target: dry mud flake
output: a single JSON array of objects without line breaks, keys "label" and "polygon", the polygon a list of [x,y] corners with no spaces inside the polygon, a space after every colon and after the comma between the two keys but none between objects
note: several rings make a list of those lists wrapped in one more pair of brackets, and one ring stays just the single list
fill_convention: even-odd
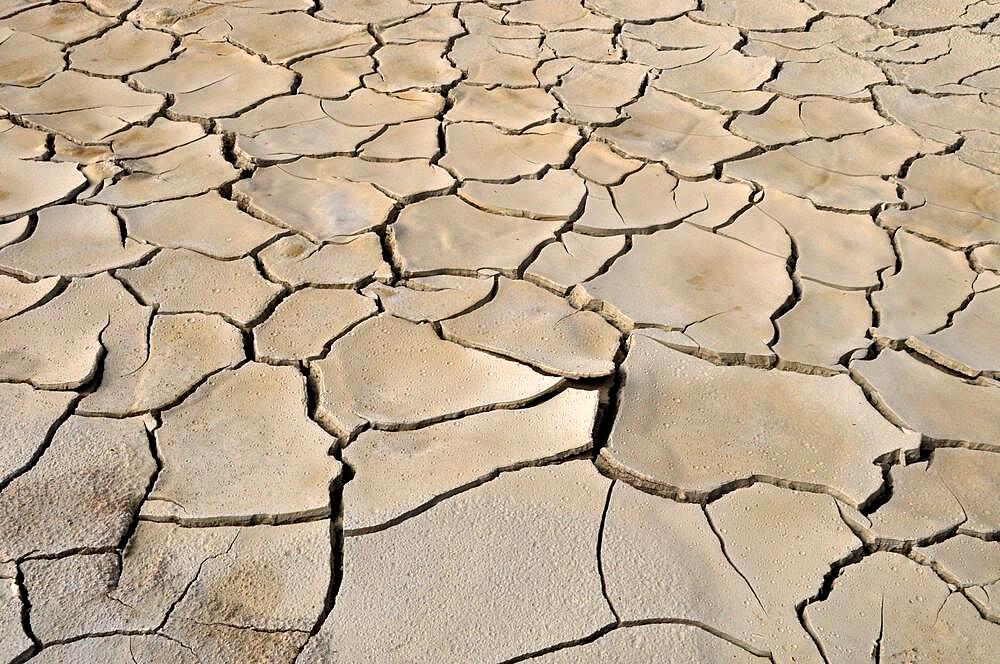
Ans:
[{"label": "dry mud flake", "polygon": [[52,160],[73,162],[81,165],[81,170],[94,185],[100,181],[100,177],[95,177],[95,173],[116,173],[120,171],[111,161],[114,157],[113,153],[109,146],[100,144],[86,145],[78,143],[57,135],[52,140]]},{"label": "dry mud flake", "polygon": [[386,44],[375,51],[376,72],[364,77],[363,82],[366,87],[383,92],[399,92],[414,89],[440,89],[456,82],[461,78],[462,72],[455,68],[445,56],[449,47],[444,43],[419,42],[410,44]]},{"label": "dry mud flake", "polygon": [[953,155],[932,155],[916,160],[900,183],[904,186],[906,200],[911,206],[905,210],[890,209],[882,212],[879,219],[889,227],[901,227],[957,247],[963,247],[983,242],[1000,242],[1000,176],[965,163]]},{"label": "dry mud flake", "polygon": [[59,45],[28,33],[16,31],[6,27],[0,27],[0,84],[20,86],[37,86],[64,68],[64,63],[61,49]]},{"label": "dry mud flake", "polygon": [[[286,631],[301,644],[322,608],[328,584],[330,547],[329,524],[321,522],[275,526],[188,528],[141,521],[119,563],[114,553],[26,562],[24,583],[35,600],[34,629],[43,642],[77,638],[81,635],[131,631],[153,631],[170,616],[167,635],[201,629],[197,643],[186,644],[207,661],[234,661],[220,655],[245,655],[239,661],[263,661],[270,657],[283,661],[281,640],[261,639],[256,630]],[[157,593],[146,592],[155,585]]]},{"label": "dry mud flake", "polygon": [[8,17],[25,11],[26,10],[45,4],[45,0],[0,0],[0,17]]},{"label": "dry mud flake", "polygon": [[582,30],[550,32],[545,35],[545,46],[552,50],[555,55],[561,58],[576,58],[593,62],[608,63],[614,63],[621,62],[623,52],[622,47],[617,41],[613,29],[609,30]]},{"label": "dry mud flake", "polygon": [[959,593],[954,593],[931,569],[893,553],[879,552],[841,571],[827,599],[805,606],[805,616],[831,664],[866,661],[875,653],[875,658],[890,661],[936,662],[943,661],[991,662],[1000,657],[1000,626],[982,619],[973,605]]},{"label": "dry mud flake", "polygon": [[530,126],[551,119],[558,103],[552,95],[538,88],[509,88],[501,86],[491,88],[460,83],[449,93],[452,104],[446,115],[447,120],[454,122],[484,122],[509,131],[522,131]]},{"label": "dry mud flake", "polygon": [[575,172],[591,182],[607,186],[621,183],[626,176],[636,171],[643,166],[643,161],[622,157],[612,150],[606,143],[588,140],[576,153],[572,167]]},{"label": "dry mud flake", "polygon": [[764,253],[737,241],[704,231],[687,224],[646,236],[634,236],[632,249],[614,262],[608,271],[580,285],[588,298],[600,301],[602,310],[623,325],[649,324],[683,330],[680,343],[724,356],[748,354],[770,355],[768,344],[774,335],[771,316],[785,301],[792,289],[784,258]]},{"label": "dry mud flake", "polygon": [[585,182],[572,171],[551,169],[537,179],[524,179],[508,184],[497,184],[474,181],[464,182],[457,192],[460,197],[478,207],[496,213],[547,220],[552,219],[566,220],[576,213],[587,194]]},{"label": "dry mud flake", "polygon": [[905,127],[889,126],[828,141],[816,139],[788,146],[747,159],[725,164],[724,173],[733,177],[762,184],[810,200],[816,205],[846,211],[866,212],[883,203],[899,203],[896,185],[882,177],[896,174],[904,163],[913,157],[943,148],[940,144],[924,140]]},{"label": "dry mud flake", "polygon": [[705,0],[702,11],[694,15],[714,24],[726,24],[750,30],[772,30],[776,31],[800,29],[805,28],[811,20],[818,16],[818,12],[801,0]]},{"label": "dry mud flake", "polygon": [[[785,62],[775,79],[766,84],[767,89],[791,97],[809,100],[811,95],[824,95],[842,100],[871,101],[871,86],[887,83],[884,72],[871,62],[846,54],[830,44],[817,48],[805,49],[802,56],[791,55],[794,61]],[[780,45],[775,48],[766,43],[759,50],[781,56],[787,55],[785,49]],[[771,33],[763,33],[754,36],[754,44],[759,45],[759,41],[771,37]],[[848,134],[851,124],[844,124],[839,134]],[[873,112],[869,104],[851,104]],[[858,111],[848,111],[852,116]]]},{"label": "dry mud flake", "polygon": [[939,474],[933,463],[922,462],[903,466],[893,466],[889,472],[889,481],[892,487],[892,494],[888,502],[870,515],[871,529],[877,537],[905,541],[924,540],[932,537],[945,535],[966,521],[966,515],[963,507],[948,485],[948,478]]},{"label": "dry mud flake", "polygon": [[322,19],[343,23],[352,23],[359,24],[361,28],[366,24],[383,25],[397,23],[418,15],[429,9],[429,5],[416,3],[405,0],[356,0],[349,3],[333,2],[323,6],[316,15]]},{"label": "dry mud flake", "polygon": [[504,133],[491,125],[480,123],[459,122],[447,125],[445,132],[446,153],[439,163],[462,178],[496,181],[539,174],[547,165],[557,165],[566,163],[573,149],[581,140],[578,130],[571,125],[560,123],[544,124],[530,128],[519,134]]},{"label": "dry mud flake", "polygon": [[114,135],[111,145],[115,157],[119,159],[135,159],[157,155],[172,149],[191,143],[205,135],[203,127],[195,122],[180,122],[171,120],[160,116],[149,125],[138,125]]},{"label": "dry mud flake", "polygon": [[132,207],[160,201],[198,195],[223,186],[237,179],[241,173],[223,157],[222,137],[211,135],[163,153],[121,162],[127,173],[116,181],[108,184],[89,201],[119,207]]},{"label": "dry mud flake", "polygon": [[996,118],[995,109],[975,96],[960,95],[939,97],[911,91],[902,86],[890,85],[874,87],[873,96],[884,113],[895,121],[908,127],[926,138],[949,144],[955,143],[962,134],[983,131],[994,133],[1000,131],[1000,118]]},{"label": "dry mud flake", "polygon": [[[736,211],[730,223],[721,223],[714,231],[719,235],[734,239],[762,252],[778,257],[789,257],[792,252],[792,238],[785,228],[755,205],[745,205]],[[688,219],[690,223],[696,224],[696,220]],[[712,230],[711,225],[705,230]],[[709,217],[708,221],[716,221]]]},{"label": "dry mud flake", "polygon": [[235,135],[235,153],[244,163],[269,164],[292,160],[300,156],[323,156],[331,154],[352,152],[363,142],[375,136],[381,128],[380,124],[348,125],[330,116],[329,102],[304,95],[293,95],[272,99],[231,119],[222,119],[218,123],[221,130]]},{"label": "dry mud flake", "polygon": [[348,435],[367,424],[384,429],[407,428],[466,413],[522,404],[557,388],[563,382],[560,378],[541,375],[524,366],[440,339],[429,324],[415,324],[386,314],[364,321],[334,343],[324,359],[312,364],[312,371],[320,386],[317,416],[322,423]]},{"label": "dry mud flake", "polygon": [[477,348],[514,359],[548,373],[573,378],[588,378],[606,375],[614,371],[614,357],[619,345],[619,332],[595,312],[576,310],[564,300],[530,283],[500,277],[497,294],[491,301],[469,313],[444,321],[440,327],[445,338],[468,347]]},{"label": "dry mud flake", "polygon": [[31,226],[31,219],[27,216],[26,216],[0,224],[0,247],[6,246],[15,242],[18,242],[28,237]]},{"label": "dry mud flake", "polygon": [[[583,460],[555,466],[520,470],[451,498],[388,531],[345,538],[344,575],[336,606],[318,633],[311,638],[298,662],[324,662],[334,657],[343,662],[410,662],[418,659],[472,661],[501,661],[592,633],[614,619],[604,599],[594,550],[609,482]],[[504,588],[502,596],[494,595],[496,588]]]},{"label": "dry mud flake", "polygon": [[112,134],[135,124],[147,121],[159,111],[164,102],[162,95],[137,92],[118,80],[92,77],[73,71],[64,71],[55,75],[37,88],[19,88],[8,86],[0,89],[0,104],[8,111],[44,128],[80,143],[108,142]]},{"label": "dry mud flake", "polygon": [[[588,194],[582,214],[573,224],[573,229],[579,232],[594,235],[604,235],[626,233],[634,231],[651,231],[672,226],[682,219],[706,210],[710,207],[706,185],[679,180],[672,175],[660,164],[647,164],[637,171],[626,176],[623,183],[604,188],[588,182],[587,189]],[[749,189],[745,189],[743,204],[749,199]],[[710,187],[724,186],[712,181]]]},{"label": "dry mud flake", "polygon": [[168,34],[157,31],[139,29],[128,21],[105,33],[98,39],[88,41],[70,50],[69,61],[72,68],[102,76],[124,76],[133,72],[145,69],[168,58],[172,53],[174,39]]},{"label": "dry mud flake", "polygon": [[967,164],[976,166],[996,174],[1000,174],[1000,136],[984,130],[970,130],[966,135],[966,139],[957,153],[960,159]]},{"label": "dry mud flake", "polygon": [[32,467],[9,483],[0,496],[0,559],[7,560],[32,555],[54,555],[76,549],[115,547],[132,521],[156,468],[143,422],[140,418],[118,419],[88,418],[74,415],[60,425],[51,442]]},{"label": "dry mud flake", "polygon": [[891,339],[904,339],[911,335],[929,334],[945,326],[950,321],[949,313],[959,308],[971,293],[976,274],[969,266],[966,256],[962,252],[951,251],[938,244],[924,240],[908,232],[897,232],[894,237],[898,250],[901,267],[897,273],[885,277],[883,288],[871,294],[872,303],[879,313],[878,334]]},{"label": "dry mud flake", "polygon": [[265,57],[267,62],[281,64],[323,51],[341,50],[359,44],[367,44],[369,36],[360,26],[351,26],[322,21],[302,12],[276,13],[255,13],[241,14],[228,22],[233,26],[226,36],[227,40]]},{"label": "dry mud flake", "polygon": [[[542,34],[537,29],[517,32],[519,36],[508,38],[503,34],[514,26],[502,26],[484,19],[478,25],[470,20],[466,22],[467,28],[472,27],[473,31],[457,39],[450,52],[450,59],[466,73],[465,81],[472,84],[495,86],[507,86],[530,87],[540,85],[535,73],[542,59],[551,53],[540,46]],[[500,33],[492,35],[473,30],[487,25],[492,32]]]},{"label": "dry mud flake", "polygon": [[897,421],[936,440],[963,442],[1000,449],[1000,423],[993,414],[1000,403],[1000,389],[994,385],[974,384],[944,372],[901,351],[884,350],[873,360],[851,362],[851,369],[874,395],[877,403]]},{"label": "dry mud flake", "polygon": [[273,364],[289,364],[323,355],[328,344],[358,322],[376,313],[377,307],[375,301],[351,290],[307,288],[293,293],[280,302],[268,318],[254,328],[253,337],[255,356],[262,361]]},{"label": "dry mud flake", "polygon": [[434,4],[430,9],[405,21],[380,30],[379,34],[384,43],[393,43],[408,44],[422,41],[439,42],[447,42],[452,38],[461,35],[464,31],[462,24],[455,16],[455,6],[448,4]]},{"label": "dry mud flake", "polygon": [[512,277],[539,245],[553,237],[554,232],[564,224],[557,220],[546,221],[532,220],[485,212],[468,204],[458,197],[449,195],[425,200],[406,206],[390,228],[390,238],[400,258],[400,264],[405,275],[430,274],[444,272],[474,275],[481,270],[495,269]]},{"label": "dry mud flake", "polygon": [[381,192],[397,200],[405,202],[424,195],[443,193],[454,185],[455,179],[443,168],[422,159],[409,159],[398,162],[376,161],[353,157],[340,156],[321,159],[304,158],[280,167],[283,172],[297,177],[324,183],[335,183],[342,181],[371,184]]},{"label": "dry mud flake", "polygon": [[776,190],[767,190],[763,199],[755,205],[756,209],[783,228],[794,240],[798,254],[795,267],[802,276],[833,286],[848,289],[862,289],[879,285],[878,273],[894,265],[896,259],[887,234],[873,223],[869,215],[837,213],[818,209],[807,200],[786,194]]},{"label": "dry mud flake", "polygon": [[566,30],[592,28],[605,28],[611,25],[611,21],[606,17],[596,15],[581,3],[577,3],[573,0],[529,0],[512,5],[506,16],[507,22],[513,24],[528,24],[537,25],[543,28],[553,30],[557,29]]},{"label": "dry mud flake", "polygon": [[[75,555],[52,560],[40,559],[23,562],[25,587],[32,596],[35,610],[32,629],[43,643],[78,638],[83,635],[131,631],[152,632],[165,620],[171,606],[182,598],[186,587],[199,576],[199,569],[213,559],[225,556],[239,538],[239,528],[183,528],[174,524],[163,524],[140,521],[132,534],[120,559],[116,552]],[[155,583],[158,593],[143,592]]]},{"label": "dry mud flake", "polygon": [[936,363],[961,373],[974,377],[982,373],[997,377],[1000,373],[1000,342],[997,338],[996,331],[1000,322],[1000,290],[996,289],[976,294],[966,307],[952,316],[950,325],[944,329],[931,334],[907,338],[906,345]]},{"label": "dry mud flake", "polygon": [[975,95],[986,93],[985,101],[994,101],[997,88],[996,69],[1000,62],[1000,56],[997,52],[997,43],[1000,35],[955,28],[947,31],[914,36],[906,48],[883,55],[887,72],[893,81],[912,90],[931,93]]},{"label": "dry mud flake", "polygon": [[220,261],[186,249],[164,249],[146,265],[119,271],[118,275],[147,302],[156,304],[163,313],[188,312],[219,313],[245,326],[260,317],[282,288],[259,275],[252,257],[229,261]]},{"label": "dry mud flake", "polygon": [[233,188],[234,199],[241,202],[254,214],[271,222],[303,234],[316,241],[332,240],[362,233],[384,224],[395,202],[368,182],[354,182],[334,177],[319,178],[299,176],[281,166],[257,169],[252,178],[239,181]]},{"label": "dry mud flake", "polygon": [[43,447],[47,439],[64,416],[68,413],[75,394],[68,392],[56,392],[36,390],[28,385],[0,384],[0,437],[6,442],[0,452],[0,486],[4,485],[19,472],[28,468],[32,459]]},{"label": "dry mud flake", "polygon": [[71,661],[86,662],[93,664],[129,664],[135,661],[143,662],[147,661],[168,662],[172,664],[197,664],[200,660],[188,647],[168,637],[156,634],[146,635],[115,635],[90,637],[67,643],[62,643],[49,646],[33,657],[32,661],[44,664],[60,664]]},{"label": "dry mud flake", "polygon": [[925,0],[901,0],[897,2],[890,3],[875,16],[877,20],[887,25],[901,28],[906,31],[918,32],[948,28],[955,26],[974,26],[988,22],[1000,14],[1000,7],[991,2],[969,2],[965,0],[945,0],[941,2],[929,2]]},{"label": "dry mud flake", "polygon": [[673,19],[689,11],[696,9],[698,3],[693,0],[663,0],[652,5],[644,0],[588,0],[583,4],[603,14],[629,21],[645,22],[658,20]]},{"label": "dry mud flake", "polygon": [[210,118],[234,115],[267,98],[290,91],[294,78],[292,72],[277,66],[265,64],[259,59],[228,43],[208,41],[196,38],[187,38],[181,42],[181,53],[178,57],[151,70],[132,75],[132,80],[142,88],[172,95],[173,101],[170,108],[174,114],[192,118]]},{"label": "dry mud flake", "polygon": [[7,26],[23,32],[27,32],[51,41],[67,44],[87,39],[114,25],[114,20],[91,11],[82,3],[72,2],[58,2],[24,11],[8,18],[4,22]]},{"label": "dry mud flake", "polygon": [[779,97],[761,114],[740,114],[730,125],[730,131],[768,147],[772,147],[813,138],[830,139],[844,134],[865,132],[885,125],[887,121],[868,105],[818,97],[796,100]]},{"label": "dry mud flake", "polygon": [[329,99],[341,98],[362,87],[361,77],[372,72],[374,68],[374,58],[366,54],[375,47],[375,43],[369,35],[369,41],[355,49],[318,54],[292,64],[291,69],[302,76],[299,93]]},{"label": "dry mud flake", "polygon": [[358,534],[381,528],[431,507],[447,496],[497,476],[500,472],[557,460],[587,451],[592,443],[591,434],[599,403],[598,392],[568,389],[541,403],[530,407],[481,413],[411,431],[366,431],[344,451],[344,459],[355,471],[355,476],[344,488],[344,530],[349,534]]},{"label": "dry mud flake", "polygon": [[101,383],[94,392],[86,396],[77,408],[78,413],[119,417],[161,409],[175,402],[206,377],[222,369],[234,366],[244,359],[243,341],[239,330],[218,316],[198,313],[160,314],[153,318],[146,339],[128,338],[117,343],[114,339],[105,344],[108,351],[104,360]]},{"label": "dry mud flake", "polygon": [[266,247],[258,254],[261,265],[268,278],[294,288],[305,286],[355,287],[376,278],[388,279],[391,274],[389,266],[384,262],[379,237],[374,233],[364,233],[360,235],[324,244],[315,244],[298,235],[283,237]]},{"label": "dry mud flake", "polygon": [[40,280],[36,282],[23,282],[5,275],[0,275],[0,321],[5,320],[32,307],[48,297],[59,284],[59,279],[55,277]]},{"label": "dry mud flake", "polygon": [[872,341],[865,336],[872,323],[872,311],[864,291],[858,290],[846,291],[804,279],[800,285],[800,299],[792,309],[781,316],[776,323],[779,335],[774,351],[783,362],[789,363],[794,367],[822,367],[842,371],[841,361],[855,350],[867,347]]},{"label": "dry mud flake", "polygon": [[965,590],[966,596],[980,611],[992,618],[997,617],[1000,607],[996,593],[1000,588],[1000,551],[995,542],[964,535],[958,535],[939,543],[924,547],[919,547],[914,550],[914,558],[924,564],[930,564],[942,577],[950,580]]},{"label": "dry mud flake", "polygon": [[85,276],[139,262],[156,248],[122,236],[119,220],[104,206],[71,204],[46,208],[38,213],[35,229],[27,239],[0,249],[0,267],[9,272],[27,278],[38,278],[48,276]]},{"label": "dry mud flake", "polygon": [[686,15],[667,21],[627,23],[622,27],[622,40],[629,50],[629,58],[659,68],[666,68],[694,62],[710,57],[713,53],[735,49],[741,42],[742,38],[739,30],[731,26],[694,21]]},{"label": "dry mud flake", "polygon": [[[221,40],[232,27],[231,20],[249,14],[284,13],[298,10],[303,12],[313,6],[306,0],[244,0],[238,3],[228,2],[221,3],[210,0],[145,0],[129,15],[142,27],[165,30],[178,35],[185,35],[202,31]],[[129,0],[91,0],[91,2],[111,2],[119,5]],[[125,6],[111,13],[119,13],[130,8]]]},{"label": "dry mud flake", "polygon": [[364,294],[377,299],[385,312],[413,322],[438,321],[453,317],[479,306],[493,295],[495,280],[490,277],[481,278],[446,275],[436,275],[405,280],[397,283],[395,287],[376,282],[365,288]]},{"label": "dry mud flake", "polygon": [[142,339],[152,312],[150,307],[141,306],[119,282],[104,273],[91,278],[74,280],[62,292],[42,305],[0,322],[0,379],[15,382],[25,382],[44,389],[74,389],[90,381],[97,373],[104,350],[102,340],[121,336]]},{"label": "dry mud flake", "polygon": [[[881,457],[918,446],[918,436],[904,433],[883,419],[867,402],[861,390],[846,376],[824,377],[739,366],[718,366],[673,350],[640,333],[633,333],[624,367],[625,379],[618,416],[608,446],[601,451],[600,462],[655,490],[693,496],[705,496],[724,487],[759,480],[784,483],[828,492],[853,505],[859,505],[881,486],[881,470],[874,462]],[[746,410],[747,394],[768,407]],[[744,414],[735,421],[730,413],[738,411]]]},{"label": "dry mud flake", "polygon": [[700,505],[676,502],[647,494],[619,481],[615,483],[609,498],[599,554],[609,601],[622,620],[683,620],[707,627],[763,655],[768,651],[760,638],[766,623],[766,611],[754,597],[752,590],[728,560]]},{"label": "dry mud flake", "polygon": [[766,630],[769,649],[777,662],[822,662],[822,657],[798,619],[797,608],[800,603],[819,592],[832,565],[852,554],[862,544],[843,521],[842,508],[832,497],[805,493],[792,494],[786,490],[764,484],[758,485],[731,493],[708,506],[706,510],[732,564],[746,580],[756,598],[767,611],[769,624]]},{"label": "dry mud flake", "polygon": [[360,155],[365,158],[390,161],[416,159],[435,159],[441,155],[438,133],[439,124],[436,119],[423,119],[388,126],[379,134],[361,146]]},{"label": "dry mud flake", "polygon": [[34,161],[18,159],[0,158],[0,171],[5,175],[0,182],[0,220],[14,219],[39,207],[69,198],[86,186],[87,181],[83,174],[78,171],[75,164]]},{"label": "dry mud flake", "polygon": [[340,474],[340,464],[327,453],[334,440],[307,416],[305,380],[294,368],[250,363],[238,369],[219,373],[206,380],[184,403],[161,414],[163,423],[155,434],[163,468],[141,513],[145,519],[174,521],[190,525],[280,523],[295,518],[328,516],[330,483]]},{"label": "dry mud flake", "polygon": [[697,178],[711,175],[716,164],[749,151],[753,144],[728,132],[723,126],[726,116],[714,111],[703,109],[654,88],[648,88],[641,98],[623,109],[626,120],[617,126],[600,128],[593,133],[596,138],[606,141],[631,156],[664,162],[673,171],[685,177]]},{"label": "dry mud flake", "polygon": [[36,159],[44,157],[48,151],[47,140],[47,134],[33,129],[28,129],[14,124],[9,120],[0,120],[0,159]]},{"label": "dry mud flake", "polygon": [[1000,272],[1000,244],[978,246],[970,252],[971,263],[979,270],[990,270],[996,272]]},{"label": "dry mud flake", "polygon": [[218,193],[212,192],[201,195],[119,210],[119,215],[125,221],[129,237],[161,247],[189,249],[218,259],[233,259],[247,255],[280,233],[280,229],[240,211],[236,204],[221,197]]},{"label": "dry mud flake", "polygon": [[745,56],[735,51],[731,50],[717,53],[706,59],[662,71],[651,83],[655,89],[676,93],[704,105],[726,111],[754,111],[761,108],[774,97],[773,93],[760,90],[760,86],[770,79],[775,66],[775,59],[768,57]]},{"label": "dry mud flake", "polygon": [[442,111],[445,101],[440,94],[417,90],[392,94],[382,93],[365,88],[354,91],[344,99],[323,100],[322,108],[330,117],[341,123],[350,127],[361,127],[380,128],[385,125],[397,124],[436,117]]},{"label": "dry mud flake", "polygon": [[625,236],[596,237],[571,232],[561,234],[558,242],[553,242],[544,246],[535,260],[529,265],[524,274],[525,279],[564,295],[574,286],[594,277],[613,257],[621,253],[625,246]]},{"label": "dry mud flake", "polygon": [[[579,122],[591,124],[605,124],[618,120],[620,107],[632,102],[638,96],[647,76],[647,69],[639,65],[628,63],[605,64],[574,61],[563,62],[551,61],[558,84],[552,88],[551,94],[559,100],[566,113]],[[540,78],[546,70],[539,71]]]}]

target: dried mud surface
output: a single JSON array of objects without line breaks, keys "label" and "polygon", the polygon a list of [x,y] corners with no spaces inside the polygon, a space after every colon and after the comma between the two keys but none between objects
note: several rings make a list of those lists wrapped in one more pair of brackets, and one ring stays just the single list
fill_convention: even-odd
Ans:
[{"label": "dried mud surface", "polygon": [[990,663],[1000,661],[1000,31],[996,0],[356,0],[0,0],[0,660],[14,663],[547,662]]}]

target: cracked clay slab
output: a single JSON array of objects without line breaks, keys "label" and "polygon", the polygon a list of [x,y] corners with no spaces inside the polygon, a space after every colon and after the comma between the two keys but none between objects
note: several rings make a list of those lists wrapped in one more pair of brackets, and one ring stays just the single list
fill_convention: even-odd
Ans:
[{"label": "cracked clay slab", "polygon": [[344,460],[355,470],[356,476],[344,489],[345,510],[344,517],[345,533],[360,534],[393,523],[437,503],[443,496],[491,479],[503,471],[567,457],[587,451],[591,444],[591,433],[598,406],[598,393],[591,391],[568,389],[537,405],[479,413],[410,431],[365,431],[344,452]]},{"label": "cracked clay slab", "polygon": [[769,354],[768,344],[774,333],[771,316],[787,298],[792,290],[785,259],[759,251],[743,243],[684,224],[671,229],[633,238],[632,249],[616,260],[608,271],[580,285],[589,299],[600,301],[607,314],[629,327],[642,323],[683,330],[692,344],[723,354]]},{"label": "cracked clay slab", "polygon": [[[613,359],[618,347],[620,333],[595,312],[574,309],[565,301],[528,282],[511,280],[501,277],[497,293],[491,301],[466,314],[444,321],[441,327],[445,338],[465,346],[485,350],[529,364],[544,372],[574,378],[589,378],[608,374],[614,370]],[[524,339],[534,340],[531,344],[523,344]]]},{"label": "cracked clay slab", "polygon": [[[74,415],[60,425],[48,447],[33,466],[10,482],[0,496],[0,559],[6,560],[32,555],[54,555],[77,549],[115,546],[131,523],[156,467],[142,418],[116,419],[88,418]],[[43,503],[37,500],[40,491],[47,496]]]},{"label": "cracked clay slab", "polygon": [[[610,467],[628,473],[643,485],[683,495],[704,496],[724,487],[758,478],[801,485],[828,492],[856,506],[879,488],[882,475],[875,459],[917,446],[918,436],[903,432],[884,420],[847,376],[824,377],[781,371],[715,365],[670,349],[642,333],[633,333],[629,353],[624,365],[625,381],[617,420],[608,445],[601,453],[601,461]],[[740,405],[751,394],[767,407],[748,410]],[[728,415],[738,409],[744,414],[737,420]]]},{"label": "cracked clay slab", "polygon": [[[498,661],[590,633],[613,619],[603,596],[594,549],[609,483],[585,460],[555,466],[520,470],[463,493],[387,531],[346,538],[344,546],[344,579],[337,604],[317,634],[311,638],[298,661],[327,662],[335,655],[343,662],[406,662],[422,657],[468,661]],[[420,584],[407,581],[407,574],[419,575]],[[494,595],[495,588],[504,588],[503,595]],[[434,611],[423,609],[432,602]]]},{"label": "cracked clay slab", "polygon": [[982,619],[974,606],[959,593],[955,593],[928,567],[920,565],[898,554],[878,552],[859,563],[843,569],[828,598],[805,607],[805,616],[823,647],[829,662],[838,664],[867,659],[872,651],[889,661],[941,661],[954,657],[963,661],[988,662],[1000,655],[1000,626]]},{"label": "cracked clay slab", "polygon": [[994,385],[975,384],[941,371],[903,351],[892,351],[887,349],[873,359],[852,362],[851,370],[859,376],[863,385],[872,392],[877,403],[896,420],[925,435],[939,440],[960,441],[997,448],[1000,440],[1000,424],[992,414],[1000,400],[1000,388]]},{"label": "cracked clay slab", "polygon": [[503,406],[518,405],[555,389],[563,382],[560,378],[540,374],[522,365],[440,339],[429,324],[415,324],[387,314],[364,321],[334,343],[326,357],[312,364],[312,372],[320,386],[317,416],[320,421],[336,430],[350,434],[366,424],[385,429],[411,428],[419,424]]},{"label": "cracked clay slab", "polygon": [[163,312],[196,312],[219,313],[244,326],[262,315],[269,304],[281,290],[278,285],[266,280],[257,270],[254,261],[249,257],[231,261],[220,261],[186,249],[164,249],[145,266],[120,271],[121,278],[148,301],[158,302]]},{"label": "cracked clay slab", "polygon": [[74,280],[59,294],[37,307],[0,322],[0,378],[13,382],[25,382],[44,389],[74,389],[86,383],[96,375],[104,349],[101,343],[104,334],[140,334],[147,324],[150,309],[139,304],[119,282],[104,273],[91,278]]},{"label": "cracked clay slab", "polygon": [[329,514],[329,486],[340,473],[340,463],[327,454],[333,439],[306,415],[306,381],[292,368],[249,363],[237,369],[216,374],[204,382],[189,399],[162,414],[163,425],[155,432],[163,467],[142,511],[143,518],[195,525],[273,523],[304,516],[321,517]]}]

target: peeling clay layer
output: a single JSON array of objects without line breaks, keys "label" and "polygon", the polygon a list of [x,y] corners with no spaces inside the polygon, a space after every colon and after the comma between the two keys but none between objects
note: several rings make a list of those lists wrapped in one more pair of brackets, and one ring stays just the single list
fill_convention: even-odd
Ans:
[{"label": "peeling clay layer", "polygon": [[558,663],[855,664],[864,662],[992,664],[1000,660],[1000,1],[975,0],[0,0],[0,663]]}]

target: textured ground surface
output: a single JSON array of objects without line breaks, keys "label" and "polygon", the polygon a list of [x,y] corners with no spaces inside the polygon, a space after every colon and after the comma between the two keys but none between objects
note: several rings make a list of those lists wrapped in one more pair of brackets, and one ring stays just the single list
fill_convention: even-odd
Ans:
[{"label": "textured ground surface", "polygon": [[484,2],[292,0],[0,0],[0,661],[49,663],[402,662],[995,663],[1000,655],[1000,1],[975,0],[488,0]]}]

